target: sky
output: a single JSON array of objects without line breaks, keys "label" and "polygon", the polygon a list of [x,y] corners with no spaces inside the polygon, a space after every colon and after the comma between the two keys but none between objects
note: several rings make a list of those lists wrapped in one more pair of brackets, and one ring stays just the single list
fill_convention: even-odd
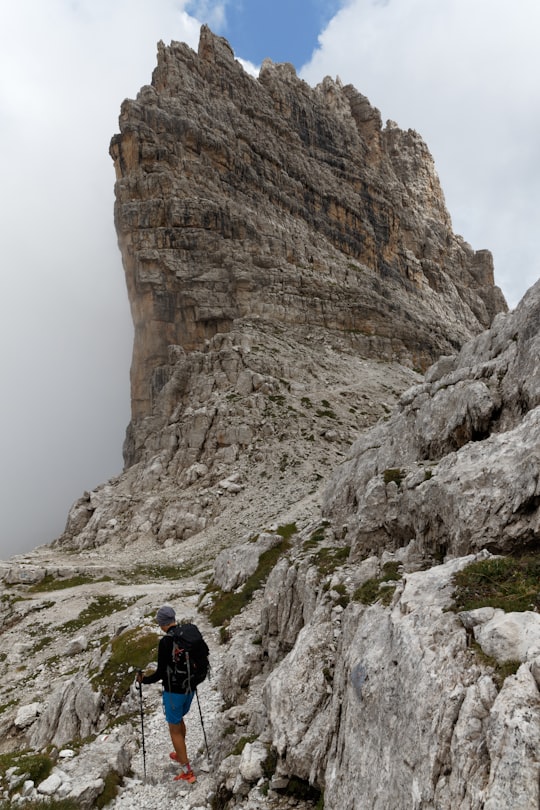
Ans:
[{"label": "sky", "polygon": [[130,413],[129,371],[132,339],[131,318],[113,222],[114,172],[107,148],[117,126],[121,102],[151,81],[158,41],[183,40],[196,50],[202,22],[229,40],[238,58],[255,75],[264,57],[293,63],[300,77],[315,86],[326,74],[355,86],[388,119],[421,133],[434,158],[454,227],[475,249],[488,248],[494,253],[495,278],[512,308],[540,274],[537,241],[540,181],[540,50],[536,44],[540,27],[539,0],[190,0],[4,0],[0,5],[0,357],[2,381],[0,404],[0,559],[54,540],[62,532],[71,504],[84,493],[122,471],[122,444]]}]

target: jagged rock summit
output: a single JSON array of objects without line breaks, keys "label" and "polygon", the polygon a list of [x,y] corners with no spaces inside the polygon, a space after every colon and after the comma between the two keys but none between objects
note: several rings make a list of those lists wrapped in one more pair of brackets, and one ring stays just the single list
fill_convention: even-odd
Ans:
[{"label": "jagged rock summit", "polygon": [[403,132],[390,121],[383,129],[380,114],[355,88],[327,78],[315,90],[297,77],[291,65],[264,62],[257,80],[245,72],[227,42],[202,26],[198,54],[182,43],[158,44],[158,63],[149,86],[143,87],[136,99],[123,102],[119,133],[110,143],[117,176],[115,218],[135,327],[132,373],[132,432],[127,447],[127,464],[139,459],[141,422],[154,412],[155,397],[171,375],[170,345],[198,351],[217,333],[237,329],[244,321],[304,328],[306,336],[314,326],[347,336],[357,351],[365,356],[425,368],[441,354],[455,351],[467,338],[489,325],[494,315],[506,307],[500,290],[494,286],[491,253],[473,250],[453,230],[429,150],[415,131]]}]

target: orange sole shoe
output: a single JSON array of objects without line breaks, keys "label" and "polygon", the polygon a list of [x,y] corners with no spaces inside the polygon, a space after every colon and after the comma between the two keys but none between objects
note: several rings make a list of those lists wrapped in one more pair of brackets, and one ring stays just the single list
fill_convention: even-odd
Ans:
[{"label": "orange sole shoe", "polygon": [[174,777],[173,781],[184,781],[192,784],[196,782],[196,777],[192,770],[186,773],[182,772]]}]

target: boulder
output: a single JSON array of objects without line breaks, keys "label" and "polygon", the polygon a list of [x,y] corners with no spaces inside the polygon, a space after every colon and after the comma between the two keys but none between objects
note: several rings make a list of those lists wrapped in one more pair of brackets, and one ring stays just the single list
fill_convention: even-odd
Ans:
[{"label": "boulder", "polygon": [[282,537],[276,534],[268,533],[261,533],[254,542],[245,543],[225,549],[217,555],[214,566],[214,582],[224,591],[231,591],[240,586],[256,571],[261,555],[266,551],[282,542]]},{"label": "boulder", "polygon": [[55,689],[37,720],[32,726],[29,737],[31,744],[34,748],[40,749],[49,744],[53,744],[60,747],[72,740],[89,736],[95,729],[101,710],[101,694],[93,691],[92,686],[83,676],[65,681]]},{"label": "boulder", "polygon": [[485,653],[501,663],[508,661],[531,661],[540,655],[540,615],[531,611],[506,613],[501,610],[495,610],[493,616],[486,621],[475,626],[473,631],[475,639],[480,645]]},{"label": "boulder", "polygon": [[15,727],[20,730],[28,728],[37,718],[43,709],[43,704],[40,702],[35,702],[23,705],[18,710],[15,719]]}]

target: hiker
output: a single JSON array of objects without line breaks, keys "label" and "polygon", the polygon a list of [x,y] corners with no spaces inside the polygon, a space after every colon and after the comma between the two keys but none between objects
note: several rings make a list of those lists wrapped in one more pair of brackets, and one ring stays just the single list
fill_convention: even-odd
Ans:
[{"label": "hiker", "polygon": [[195,782],[196,778],[188,759],[185,740],[186,730],[184,719],[190,708],[194,691],[183,692],[171,682],[170,673],[170,664],[173,652],[173,637],[167,633],[177,627],[175,611],[170,605],[163,605],[157,612],[156,620],[161,629],[166,634],[159,640],[158,651],[158,663],[156,671],[150,675],[143,676],[142,672],[137,673],[137,683],[151,684],[161,680],[163,685],[162,697],[165,716],[169,727],[169,731],[174,750],[169,756],[173,760],[179,763],[181,770],[179,774],[174,777],[175,781],[181,780],[191,783]]}]

